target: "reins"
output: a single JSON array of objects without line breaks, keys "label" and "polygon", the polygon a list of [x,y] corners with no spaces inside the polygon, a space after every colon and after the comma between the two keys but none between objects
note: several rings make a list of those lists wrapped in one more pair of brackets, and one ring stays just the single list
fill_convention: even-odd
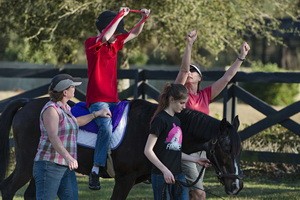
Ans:
[{"label": "reins", "polygon": [[[212,193],[207,190],[202,189],[194,186],[200,179],[203,173],[205,168],[203,166],[196,180],[189,184],[176,179],[175,181],[175,185],[176,189],[175,190],[176,194],[174,195],[178,196],[181,195],[182,191],[181,187],[189,187],[187,188],[193,187],[197,189],[201,190],[205,192],[221,199],[225,199],[220,196]],[[167,199],[167,195],[166,197],[167,192],[169,193],[170,197],[170,199],[173,199],[173,195],[171,191],[170,192],[169,184],[165,183],[164,183],[162,191],[162,200],[163,200]],[[180,188],[180,191],[177,190],[177,188]]]},{"label": "reins", "polygon": [[204,171],[205,167],[202,167],[202,168],[198,176],[195,180],[194,182],[193,180],[193,182],[189,184],[189,183],[180,181],[178,180],[174,180],[177,182],[181,185],[185,187],[189,187],[187,188],[192,187],[200,180],[200,179]]},{"label": "reins", "polygon": [[173,185],[165,183],[164,184],[162,190],[162,200],[166,200],[167,198],[167,192],[169,193],[170,199],[176,199],[173,196],[177,197],[181,195],[182,193],[182,186],[179,182],[178,180],[175,180],[175,190],[174,194],[175,192],[174,196],[170,188],[170,186],[171,186]]},{"label": "reins", "polygon": [[200,179],[204,171],[205,167],[202,167],[202,168],[197,178],[196,179],[196,180],[189,184],[188,183],[177,180],[174,181],[178,182],[181,186],[190,188],[191,187],[201,190],[212,195],[221,199],[225,199],[220,196],[212,193],[207,190],[202,189],[195,186],[195,185]]},{"label": "reins", "polygon": [[[218,179],[219,179],[222,184],[224,184],[222,178],[235,178],[240,179],[244,178],[240,175],[224,173],[222,172],[221,167],[216,157],[215,153],[215,149],[218,144],[219,146],[219,142],[217,138],[216,139],[212,139],[210,142],[211,144],[211,148],[209,152],[209,153],[212,157],[214,162],[212,162],[216,170]],[[203,167],[200,172],[196,180],[191,183],[190,184],[176,179],[175,182],[175,195],[181,195],[182,191],[181,187],[186,187],[188,188],[193,187],[195,188],[206,192],[221,199],[225,199],[220,196],[214,194],[208,191],[194,186],[200,179],[204,171],[204,167]],[[170,192],[169,184],[165,183],[164,184],[162,192],[162,198],[163,200],[167,198],[166,197],[167,192],[169,192],[170,197],[172,200],[173,194],[171,190]],[[177,187],[181,189],[178,191]]]},{"label": "reins", "polygon": [[[179,180],[175,179],[175,185],[176,189],[175,190],[176,194],[174,195],[178,196],[176,195],[181,195],[182,191],[181,187],[193,187],[200,179],[204,171],[205,167],[202,167],[202,168],[197,178],[191,183],[190,184]],[[173,199],[172,196],[173,196],[172,192],[171,192],[169,187],[167,187],[171,184],[164,183],[162,190],[162,200],[168,199],[166,198],[167,190],[169,194],[171,199]],[[180,191],[177,190],[177,188],[180,188]]]}]

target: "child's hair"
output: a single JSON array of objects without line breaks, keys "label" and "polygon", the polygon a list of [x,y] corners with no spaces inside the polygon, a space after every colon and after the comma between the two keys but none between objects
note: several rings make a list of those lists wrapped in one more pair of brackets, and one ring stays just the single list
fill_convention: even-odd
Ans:
[{"label": "child's hair", "polygon": [[174,100],[182,100],[187,98],[188,96],[188,92],[185,86],[181,84],[167,83],[166,84],[164,87],[164,88],[159,97],[158,103],[158,107],[155,112],[152,118],[152,119],[160,112],[169,106],[169,98],[172,97],[173,97]]}]

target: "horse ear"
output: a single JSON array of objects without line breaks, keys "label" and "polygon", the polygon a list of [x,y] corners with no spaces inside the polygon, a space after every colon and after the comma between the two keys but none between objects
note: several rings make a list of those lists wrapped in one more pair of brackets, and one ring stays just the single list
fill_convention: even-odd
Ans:
[{"label": "horse ear", "polygon": [[233,125],[236,129],[237,131],[240,124],[240,122],[238,116],[239,115],[235,116],[235,117],[233,121]]},{"label": "horse ear", "polygon": [[220,126],[220,130],[222,134],[224,131],[226,131],[227,127],[227,123],[228,123],[226,119],[227,118],[223,118],[221,121]]}]

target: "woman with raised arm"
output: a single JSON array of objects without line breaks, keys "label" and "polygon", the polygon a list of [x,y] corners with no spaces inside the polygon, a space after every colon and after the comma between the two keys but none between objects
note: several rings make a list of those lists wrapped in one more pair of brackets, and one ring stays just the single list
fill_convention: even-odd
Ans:
[{"label": "woman with raised arm", "polygon": [[[197,38],[197,32],[194,30],[187,34],[186,41],[186,47],[183,55],[181,67],[176,79],[175,82],[176,83],[184,84],[188,91],[188,100],[186,106],[187,108],[199,111],[209,115],[209,105],[213,99],[217,97],[235,75],[239,69],[242,63],[245,59],[250,49],[249,45],[245,42],[241,45],[240,49],[240,53],[234,62],[221,78],[216,81],[211,85],[202,89],[201,84],[203,77],[201,72],[199,68],[195,65],[191,64],[191,56],[192,48],[193,44]],[[199,174],[202,168],[203,167],[195,163],[186,161],[182,161],[182,169],[186,176],[187,182],[193,182]],[[203,182],[204,170],[202,176],[202,177],[190,190],[190,199],[195,199],[199,200],[206,199],[206,194],[203,187]],[[207,152],[203,151],[192,154],[195,156],[206,158],[206,153]]]}]

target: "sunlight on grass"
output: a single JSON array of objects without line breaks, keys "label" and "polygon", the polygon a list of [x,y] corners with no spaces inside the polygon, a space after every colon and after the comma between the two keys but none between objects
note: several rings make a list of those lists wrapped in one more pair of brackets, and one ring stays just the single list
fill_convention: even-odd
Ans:
[{"label": "sunlight on grass", "polygon": [[[99,191],[88,190],[88,176],[78,176],[79,195],[79,199],[91,199],[95,198],[100,199],[110,199],[111,194],[112,194],[114,183],[114,179],[100,179],[101,183],[101,190]],[[138,200],[136,199],[143,200],[153,199],[153,195],[151,185],[142,183],[142,184],[135,185],[131,191],[130,192],[128,197],[126,198],[129,200]]]}]

